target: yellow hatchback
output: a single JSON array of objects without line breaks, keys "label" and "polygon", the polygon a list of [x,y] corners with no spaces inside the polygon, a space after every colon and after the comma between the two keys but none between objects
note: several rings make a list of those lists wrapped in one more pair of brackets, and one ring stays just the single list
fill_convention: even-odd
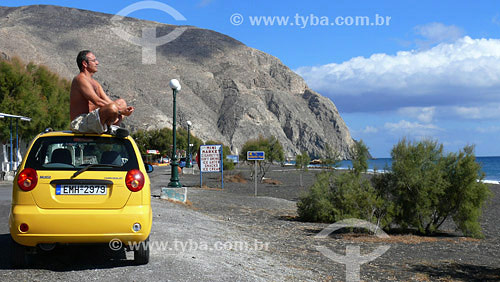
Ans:
[{"label": "yellow hatchback", "polygon": [[144,164],[137,146],[131,137],[119,138],[106,134],[77,134],[70,132],[45,132],[37,136],[31,143],[14,180],[9,225],[10,231],[13,241],[11,260],[14,267],[22,267],[26,261],[26,253],[35,247],[45,250],[53,249],[57,244],[113,243],[120,242],[126,247],[134,245],[134,260],[136,264],[146,264],[149,260],[148,242],[152,224],[152,211],[150,201],[150,181],[147,173],[153,170],[152,165]]}]

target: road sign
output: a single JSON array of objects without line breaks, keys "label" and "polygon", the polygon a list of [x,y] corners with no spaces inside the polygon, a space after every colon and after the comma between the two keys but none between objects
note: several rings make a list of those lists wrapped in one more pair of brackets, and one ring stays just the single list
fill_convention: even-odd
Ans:
[{"label": "road sign", "polygon": [[250,161],[254,161],[254,169],[255,191],[255,196],[257,196],[257,161],[260,161],[265,160],[265,152],[263,151],[247,151],[247,160]]},{"label": "road sign", "polygon": [[200,187],[202,187],[203,181],[202,175],[206,172],[221,172],[221,187],[223,190],[223,149],[222,145],[201,145],[200,148],[200,158],[199,156],[200,164]]},{"label": "road sign", "polygon": [[255,161],[265,160],[265,152],[263,151],[248,151],[247,154],[247,160],[250,161],[252,160]]},{"label": "road sign", "polygon": [[201,145],[200,148],[200,172],[220,172],[222,168],[222,145]]},{"label": "road sign", "polygon": [[234,164],[240,163],[239,162],[239,156],[237,155],[227,155],[226,159],[232,160]]}]

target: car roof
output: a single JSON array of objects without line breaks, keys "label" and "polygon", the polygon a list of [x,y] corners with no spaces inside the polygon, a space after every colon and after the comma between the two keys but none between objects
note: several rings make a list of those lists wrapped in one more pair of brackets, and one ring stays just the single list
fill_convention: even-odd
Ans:
[{"label": "car roof", "polygon": [[[76,136],[80,137],[89,136],[96,136],[107,137],[111,138],[116,136],[114,136],[109,134],[105,134],[85,133],[75,133],[71,131],[67,130],[69,131],[49,131],[40,133],[37,137],[37,138],[41,137],[66,136]],[[124,139],[128,139],[131,137],[129,136],[128,136]]]}]

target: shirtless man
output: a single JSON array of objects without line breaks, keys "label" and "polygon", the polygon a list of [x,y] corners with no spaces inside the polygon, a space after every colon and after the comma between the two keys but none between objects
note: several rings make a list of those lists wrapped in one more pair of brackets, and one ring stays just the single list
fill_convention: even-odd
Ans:
[{"label": "shirtless man", "polygon": [[122,99],[118,99],[113,101],[107,96],[102,87],[92,76],[97,72],[97,67],[99,63],[92,51],[84,50],[79,53],[77,57],[77,62],[80,72],[72,81],[70,97],[70,107],[71,131],[79,133],[95,133],[100,134],[106,132],[122,137],[128,136],[128,130],[116,126],[123,118],[123,116],[129,116],[133,113],[134,108],[127,105],[126,101]]}]

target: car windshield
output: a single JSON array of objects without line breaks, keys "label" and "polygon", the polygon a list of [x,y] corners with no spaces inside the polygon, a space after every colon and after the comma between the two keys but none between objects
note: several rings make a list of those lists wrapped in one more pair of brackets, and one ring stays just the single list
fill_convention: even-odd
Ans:
[{"label": "car windshield", "polygon": [[79,170],[89,165],[102,164],[108,166],[92,166],[89,170],[114,170],[127,171],[131,169],[138,168],[138,162],[132,145],[129,140],[120,138],[93,136],[55,136],[50,137],[40,137],[33,145],[29,153],[25,167],[30,167],[39,170]]}]

